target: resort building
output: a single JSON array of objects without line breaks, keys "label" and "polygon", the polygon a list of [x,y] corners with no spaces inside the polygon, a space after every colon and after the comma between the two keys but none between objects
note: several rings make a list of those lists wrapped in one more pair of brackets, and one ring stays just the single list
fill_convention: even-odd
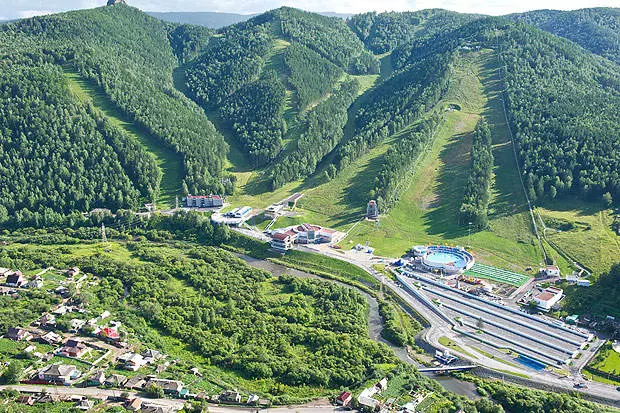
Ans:
[{"label": "resort building", "polygon": [[218,195],[189,195],[182,198],[183,204],[187,207],[206,208],[219,207],[223,207],[223,200],[222,196]]},{"label": "resort building", "polygon": [[558,303],[563,296],[563,290],[555,287],[546,287],[543,291],[536,295],[535,295],[533,299],[536,303],[539,309],[546,311],[551,310],[554,305]]},{"label": "resort building", "polygon": [[292,248],[293,243],[302,244],[317,244],[337,242],[344,234],[332,229],[306,223],[282,229],[276,230],[271,233],[271,247],[278,251],[285,251]]}]

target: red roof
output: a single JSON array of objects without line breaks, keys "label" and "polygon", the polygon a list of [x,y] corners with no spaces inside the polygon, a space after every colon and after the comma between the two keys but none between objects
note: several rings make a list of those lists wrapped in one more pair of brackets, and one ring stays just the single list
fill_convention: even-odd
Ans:
[{"label": "red roof", "polygon": [[560,269],[556,266],[554,265],[550,265],[546,267],[546,269],[551,270],[558,270]]},{"label": "red roof", "polygon": [[272,234],[272,238],[276,239],[277,240],[283,241],[290,237],[290,235],[286,233],[281,233],[277,232]]},{"label": "red roof", "polygon": [[190,199],[210,199],[208,198],[217,199],[221,199],[221,196],[219,195],[188,195],[187,198]]},{"label": "red roof", "polygon": [[331,229],[327,228],[322,228],[320,231],[323,233],[329,234],[333,234],[336,233],[336,230]]},{"label": "red roof", "polygon": [[337,400],[343,401],[343,402],[351,398],[351,393],[346,391],[343,391],[337,398]]},{"label": "red roof", "polygon": [[120,336],[117,331],[109,327],[102,328],[99,334],[105,337],[107,337],[111,339],[116,339],[120,338]]}]

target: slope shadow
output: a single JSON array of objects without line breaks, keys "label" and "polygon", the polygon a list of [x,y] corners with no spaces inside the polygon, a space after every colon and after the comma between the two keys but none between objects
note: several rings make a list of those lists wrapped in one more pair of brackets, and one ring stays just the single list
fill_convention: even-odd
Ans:
[{"label": "slope shadow", "polygon": [[423,215],[424,224],[427,228],[426,232],[430,235],[438,235],[445,239],[462,237],[467,234],[467,226],[459,225],[459,210],[468,176],[471,145],[473,132],[466,132],[453,135],[448,144],[443,147],[439,156],[443,164],[437,177],[438,183],[436,193],[439,199],[436,207]]}]

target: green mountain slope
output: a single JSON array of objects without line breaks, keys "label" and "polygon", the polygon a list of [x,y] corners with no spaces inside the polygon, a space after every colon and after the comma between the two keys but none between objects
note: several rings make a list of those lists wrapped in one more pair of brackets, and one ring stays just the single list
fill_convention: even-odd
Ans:
[{"label": "green mountain slope", "polygon": [[290,8],[280,8],[236,25],[222,29],[209,49],[186,68],[187,93],[208,111],[220,115],[226,128],[230,130],[234,141],[241,146],[255,168],[271,164],[290,144],[294,145],[308,127],[306,112],[313,109],[321,100],[326,99],[347,76],[378,72],[379,62],[365,49],[363,44],[348,28],[342,19],[327,17]]},{"label": "green mountain slope", "polygon": [[[192,192],[203,191],[223,191],[221,180],[222,164],[227,148],[221,136],[217,133],[200,108],[173,88],[172,73],[180,61],[190,58],[207,44],[212,32],[206,29],[169,25],[128,6],[118,5],[90,10],[85,10],[24,20],[3,26],[0,35],[3,45],[3,63],[10,65],[15,56],[30,54],[36,56],[27,65],[34,67],[44,62],[55,65],[65,65],[78,72],[83,79],[93,82],[105,93],[118,111],[137,128],[145,131],[145,135],[183,162],[182,182],[173,183],[178,194],[184,189]],[[143,200],[150,201],[158,197],[160,182],[150,182],[150,187],[142,191]],[[112,206],[114,210],[118,205],[103,201],[101,206]],[[133,206],[141,197],[134,197]],[[122,159],[125,153],[118,153]],[[163,179],[169,179],[164,173]]]},{"label": "green mountain slope", "polygon": [[505,16],[511,19],[532,25],[546,31],[568,39],[578,44],[584,48],[620,64],[620,8],[593,8],[570,11],[546,10],[539,10]]},{"label": "green mountain slope", "polygon": [[504,66],[503,73],[505,88],[506,107],[514,134],[526,186],[531,199],[555,197],[559,194],[569,194],[591,199],[599,199],[608,192],[614,200],[620,198],[620,154],[617,150],[620,144],[617,132],[620,127],[617,111],[620,100],[620,69],[614,64],[591,54],[570,42],[526,25],[509,23],[504,19],[488,18],[470,23],[455,32],[447,33],[397,49],[393,61],[403,64],[448,51],[464,51],[482,46],[496,49]]},{"label": "green mountain slope", "polygon": [[350,27],[373,53],[382,54],[390,51],[400,45],[416,39],[426,38],[442,32],[453,30],[472,20],[479,18],[481,16],[470,14],[463,14],[440,9],[427,9],[413,12],[388,12],[378,14],[374,12],[356,15],[347,21]]}]

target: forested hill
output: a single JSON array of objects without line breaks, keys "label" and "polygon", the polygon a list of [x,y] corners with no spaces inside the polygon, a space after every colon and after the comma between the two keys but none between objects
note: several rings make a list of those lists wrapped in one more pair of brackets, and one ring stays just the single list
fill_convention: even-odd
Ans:
[{"label": "forested hill", "polygon": [[450,51],[465,51],[479,47],[498,49],[503,68],[506,106],[524,176],[524,180],[531,199],[553,198],[560,194],[569,194],[595,200],[612,198],[617,202],[620,198],[620,138],[620,120],[617,115],[620,102],[620,66],[592,54],[571,42],[530,26],[512,23],[500,18],[486,18],[469,23],[454,31],[441,33],[434,37],[400,47],[393,54],[392,60],[398,65],[416,62],[429,56],[442,55]]},{"label": "forested hill", "polygon": [[[174,23],[197,25],[203,26],[214,29],[219,29],[231,25],[245,21],[258,15],[256,14],[245,14],[214,12],[153,12],[147,11],[146,13],[161,20]],[[352,16],[349,14],[334,13],[328,12],[318,14],[329,17],[337,17],[345,19]]]},{"label": "forested hill", "polygon": [[571,11],[547,10],[539,10],[505,16],[511,19],[529,24],[559,36],[564,37],[578,44],[584,48],[620,64],[620,8],[591,8]]},{"label": "forested hill", "polygon": [[380,54],[388,52],[400,45],[412,41],[430,37],[436,34],[453,30],[468,22],[481,17],[480,15],[464,14],[441,9],[428,9],[412,12],[387,12],[379,14],[372,12],[356,15],[348,20],[348,25],[373,53]]},{"label": "forested hill", "polygon": [[136,208],[143,202],[152,200],[157,193],[161,177],[150,154],[120,129],[102,119],[100,114],[71,94],[64,71],[72,70],[104,92],[115,107],[137,126],[159,141],[183,161],[183,186],[191,191],[223,191],[220,179],[223,161],[227,148],[221,136],[207,119],[202,110],[173,87],[172,73],[183,57],[188,57],[206,45],[212,33],[208,29],[166,24],[131,7],[117,5],[22,20],[0,26],[0,152],[4,160],[0,168],[0,180],[7,184],[0,187],[0,221],[8,215],[17,220],[37,223],[59,219],[53,214],[88,210],[93,207]]},{"label": "forested hill", "polygon": [[[255,167],[265,166],[274,161],[285,149],[285,139],[294,143],[309,128],[305,114],[322,100],[328,98],[351,76],[379,72],[379,61],[365,49],[364,45],[349,29],[343,20],[284,7],[263,14],[245,22],[222,29],[207,52],[188,65],[186,72],[187,89],[190,96],[207,110],[218,113],[232,133],[233,138],[241,145]],[[330,112],[329,117],[334,118],[339,115]]]}]

